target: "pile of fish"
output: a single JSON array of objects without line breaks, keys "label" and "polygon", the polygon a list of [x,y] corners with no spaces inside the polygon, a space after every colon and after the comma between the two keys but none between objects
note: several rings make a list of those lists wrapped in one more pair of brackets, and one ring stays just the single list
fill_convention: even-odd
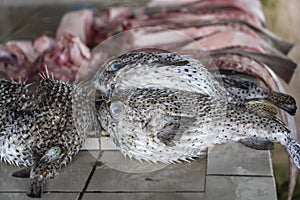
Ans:
[{"label": "pile of fish", "polygon": [[[170,53],[132,52],[120,56],[109,61],[103,65],[103,70],[96,75],[96,87],[101,97],[99,101],[99,120],[103,128],[108,131],[113,140],[123,153],[133,158],[150,162],[172,163],[190,160],[194,158],[203,156],[203,151],[213,145],[233,141],[241,142],[252,148],[266,149],[264,145],[270,142],[277,142],[285,146],[296,164],[300,169],[300,145],[290,135],[290,130],[276,117],[276,113],[271,105],[253,100],[264,99],[292,114],[296,112],[296,102],[291,96],[273,91],[268,91],[245,79],[214,75],[198,60]],[[225,82],[224,87],[221,81]]]},{"label": "pile of fish", "polygon": [[[1,112],[0,154],[1,159],[11,164],[30,167],[31,185],[27,195],[40,198],[44,184],[76,155],[85,137],[84,130],[92,125],[87,119],[95,119],[97,114],[102,127],[109,132],[113,140],[123,153],[140,160],[170,163],[192,159],[203,155],[207,147],[229,141],[237,141],[256,149],[269,149],[272,142],[278,142],[286,147],[296,165],[300,167],[299,148],[293,115],[296,111],[295,100],[285,93],[277,75],[288,83],[291,79],[297,65],[286,56],[293,45],[284,41],[266,29],[260,1],[234,0],[182,0],[176,1],[152,1],[145,8],[133,9],[128,7],[112,8],[100,11],[84,9],[66,13],[62,19],[56,33],[56,39],[43,35],[31,41],[8,41],[0,46],[0,71],[2,76],[21,82],[12,82],[1,80],[0,90],[3,95],[0,102]],[[84,80],[94,74],[100,68],[93,82],[100,98],[96,103],[97,111],[93,110],[92,103],[80,85],[71,83]],[[232,78],[214,73],[215,68],[225,70],[232,70],[249,74],[261,79],[270,90],[258,86],[244,79]],[[291,164],[291,175],[289,195],[292,195],[296,180],[297,168]],[[26,81],[40,81],[35,92],[29,93]],[[187,56],[171,53],[149,52],[150,49],[181,52]],[[82,116],[83,121],[74,122],[74,113]],[[276,109],[273,105],[279,107],[282,121],[276,117]],[[267,101],[274,105],[263,102],[252,101],[260,99]],[[128,51],[137,49],[141,51],[128,53]],[[193,48],[196,43],[202,50]],[[178,37],[174,30],[185,37]],[[116,48],[117,56],[111,50]],[[39,74],[46,74],[41,80]],[[77,112],[82,109],[86,112]],[[19,176],[24,173],[15,173]]]}]

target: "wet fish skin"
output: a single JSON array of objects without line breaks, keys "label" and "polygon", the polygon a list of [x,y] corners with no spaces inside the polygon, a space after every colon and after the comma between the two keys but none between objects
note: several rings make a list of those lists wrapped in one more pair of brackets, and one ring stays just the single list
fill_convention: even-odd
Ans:
[{"label": "wet fish skin", "polygon": [[[17,82],[0,79],[0,90],[1,94],[0,107],[0,126],[1,130],[0,133],[0,159],[5,162],[19,166],[20,165],[25,165],[29,164],[28,160],[19,159],[19,162],[15,162],[14,154],[18,152],[22,148],[19,144],[23,139],[27,137],[23,130],[27,128],[25,124],[27,123],[30,118],[30,114],[27,111],[27,107],[32,105],[32,101],[28,87],[29,85],[23,82]],[[19,136],[15,138],[11,131],[15,132],[16,131],[20,132]],[[24,121],[18,121],[21,117]],[[14,125],[18,125],[17,128],[13,128]],[[10,141],[16,139],[16,143]],[[22,151],[21,153],[20,153],[23,158]],[[14,150],[11,152],[12,148]]]},{"label": "wet fish skin", "polygon": [[[275,121],[276,119],[276,117],[274,117],[278,114],[277,109],[277,108],[267,103],[259,101],[249,101],[244,104],[246,108],[250,110],[256,114],[262,116],[266,116],[274,119]],[[274,150],[274,143],[268,140],[264,139],[246,138],[248,139],[243,139],[239,140],[239,142],[247,147],[258,150]]]}]

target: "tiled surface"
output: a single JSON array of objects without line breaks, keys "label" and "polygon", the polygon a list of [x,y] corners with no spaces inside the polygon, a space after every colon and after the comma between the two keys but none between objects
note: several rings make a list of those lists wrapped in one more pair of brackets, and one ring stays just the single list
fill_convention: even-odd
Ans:
[{"label": "tiled surface", "polygon": [[88,193],[83,196],[82,200],[94,200],[98,199],[109,200],[159,200],[204,200],[204,193]]},{"label": "tiled surface", "polygon": [[225,175],[246,175],[273,176],[272,166],[270,158],[270,151],[264,151],[251,149],[241,144],[237,143],[228,143],[223,145],[217,145],[213,147],[208,156],[208,167],[207,174],[212,175],[216,175],[220,174]]},{"label": "tiled surface", "polygon": [[[42,199],[43,200],[74,200],[78,198],[79,196],[79,194],[73,193],[44,193]],[[26,197],[28,196],[24,193],[0,193],[0,199],[3,200],[32,200],[32,198]]]},{"label": "tiled surface", "polygon": [[0,162],[0,192],[26,192],[28,188],[29,181],[28,179],[24,179],[12,177],[12,173],[18,170],[19,170],[19,168],[8,165],[2,162]]},{"label": "tiled surface", "polygon": [[[58,176],[51,180],[49,182],[45,191],[75,191],[80,192],[83,188],[96,160],[97,156],[96,152],[86,151],[81,151],[71,164],[66,167],[62,169]],[[0,186],[0,191],[26,192],[29,186],[29,179],[17,178],[11,176],[12,173],[19,169],[11,166],[5,165],[1,163],[1,169]]]},{"label": "tiled surface", "polygon": [[81,151],[78,156],[76,156],[72,164],[68,165],[67,167],[63,169],[57,177],[52,180],[50,180],[47,188],[46,191],[70,191],[81,192],[85,185],[89,175],[91,172],[95,162],[96,162],[98,154],[98,152],[92,151]]},{"label": "tiled surface", "polygon": [[206,181],[207,181],[205,194],[206,196],[206,200],[217,200],[219,199],[226,200],[273,200],[277,199],[276,195],[276,191],[273,178],[271,177],[253,177],[231,176],[207,176]]},{"label": "tiled surface", "polygon": [[131,159],[128,157],[126,157],[118,151],[108,150],[106,151],[102,151],[99,158],[99,161],[104,164],[108,167],[119,171],[133,173],[143,173],[155,171],[162,169],[168,166],[168,164],[159,163],[155,164],[155,163],[142,162],[135,160]]},{"label": "tiled surface", "polygon": [[[119,151],[113,150],[102,151],[98,159],[99,151],[81,151],[71,164],[64,168],[60,174],[54,179],[50,180],[42,199],[86,200],[97,199],[113,200],[142,199],[178,200],[183,199],[191,200],[196,199],[200,200],[229,199],[257,199],[276,200],[276,194],[272,169],[268,163],[270,158],[269,152],[263,152],[249,149],[239,144],[228,144],[214,147],[209,153],[208,159],[199,159],[189,163],[156,166],[155,164],[147,164],[125,158]],[[11,173],[17,170],[17,168],[2,163],[0,166],[0,200],[29,199],[25,194],[29,186],[29,180],[11,177]],[[238,167],[247,170],[237,170]]]},{"label": "tiled surface", "polygon": [[[204,191],[205,182],[206,164],[206,159],[202,159],[189,163],[169,165],[162,169],[156,171],[143,173],[131,173],[119,171],[108,167],[104,165],[97,167],[89,185],[86,191],[154,191],[197,191],[199,192]],[[117,155],[120,153],[116,151],[111,153]],[[125,159],[123,155],[120,159]]]}]

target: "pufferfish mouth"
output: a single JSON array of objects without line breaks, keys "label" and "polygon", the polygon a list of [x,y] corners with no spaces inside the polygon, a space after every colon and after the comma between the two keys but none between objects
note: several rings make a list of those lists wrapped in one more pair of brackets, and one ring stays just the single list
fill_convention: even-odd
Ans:
[{"label": "pufferfish mouth", "polygon": [[31,179],[30,183],[30,187],[27,193],[28,196],[32,198],[41,198],[43,190],[43,188],[44,184],[42,182],[35,179]]}]

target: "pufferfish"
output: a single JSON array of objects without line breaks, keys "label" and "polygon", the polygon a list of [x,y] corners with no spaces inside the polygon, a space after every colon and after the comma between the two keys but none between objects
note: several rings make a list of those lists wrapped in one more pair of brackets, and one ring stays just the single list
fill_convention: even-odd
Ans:
[{"label": "pufferfish", "polygon": [[289,136],[290,132],[283,122],[276,117],[270,106],[260,106],[265,103],[254,102],[257,106],[253,106],[253,100],[263,99],[293,114],[296,109],[295,101],[291,96],[262,89],[255,84],[242,79],[224,77],[220,78],[225,79],[225,83],[221,82],[219,75],[211,73],[200,61],[189,57],[171,53],[141,52],[131,52],[112,59],[106,62],[96,75],[95,84],[100,97],[98,102],[99,118],[102,126],[110,135],[116,145],[122,153],[138,160],[153,162],[172,163],[191,160],[197,157],[202,157],[206,152],[207,147],[228,142],[255,141],[277,142],[286,147],[298,168],[300,168],[300,145]]},{"label": "pufferfish", "polygon": [[78,152],[85,138],[85,130],[91,126],[95,112],[88,109],[93,109],[93,103],[80,85],[76,85],[60,81],[54,80],[48,76],[44,76],[32,95],[28,90],[28,85],[21,83],[1,80],[0,89],[4,92],[1,98],[1,110],[0,151],[0,156],[1,160],[9,164],[26,167],[14,173],[13,176],[30,178],[30,187],[27,193],[28,197],[41,197],[44,188],[49,179],[54,178],[60,171],[63,166],[67,165]]}]

